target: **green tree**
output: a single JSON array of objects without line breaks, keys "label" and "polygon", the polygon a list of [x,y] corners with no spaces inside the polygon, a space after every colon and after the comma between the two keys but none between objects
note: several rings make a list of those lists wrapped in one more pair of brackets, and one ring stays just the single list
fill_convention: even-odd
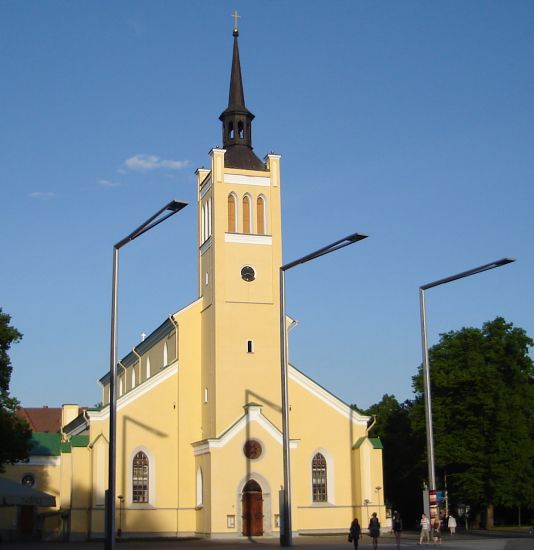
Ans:
[{"label": "green tree", "polygon": [[[440,474],[446,471],[449,493],[456,502],[462,500],[482,513],[482,522],[488,528],[492,527],[494,506],[512,507],[517,505],[532,506],[534,499],[534,420],[533,412],[534,394],[534,371],[532,359],[528,355],[529,349],[534,343],[523,330],[499,317],[493,321],[485,323],[481,329],[467,328],[440,335],[440,342],[429,351],[436,468]],[[423,380],[421,366],[413,381],[417,394],[411,412],[413,428],[416,433],[424,433]]]},{"label": "green tree", "polygon": [[14,414],[18,405],[18,401],[9,395],[9,387],[12,370],[11,361],[8,352],[12,344],[21,340],[22,335],[17,329],[10,325],[11,317],[0,309],[0,442],[0,471],[3,471],[3,466],[8,463],[12,464],[16,461],[26,459],[31,448],[31,431],[27,423]]},{"label": "green tree", "polygon": [[424,453],[425,440],[420,433],[414,433],[411,426],[410,413],[412,406],[411,400],[400,404],[394,396],[385,394],[380,402],[365,410],[364,414],[373,416],[376,420],[369,432],[371,437],[380,437],[383,444],[384,493],[386,502],[391,504],[393,508],[401,512],[405,526],[414,525],[422,505],[422,485],[425,470]]}]

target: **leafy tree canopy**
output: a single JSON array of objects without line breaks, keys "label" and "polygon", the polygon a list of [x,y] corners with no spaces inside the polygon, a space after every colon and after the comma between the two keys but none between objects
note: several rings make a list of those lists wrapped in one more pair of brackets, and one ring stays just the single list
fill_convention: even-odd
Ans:
[{"label": "leafy tree canopy", "polygon": [[21,341],[22,335],[17,329],[10,325],[11,317],[0,309],[0,442],[0,472],[6,463],[11,463],[27,458],[31,447],[31,431],[27,423],[14,414],[19,404],[17,400],[9,395],[9,387],[12,370],[11,361],[8,352],[12,344]]},{"label": "leafy tree canopy", "polygon": [[[523,330],[499,317],[493,321],[485,323],[481,329],[469,328],[442,334],[439,343],[429,350],[436,468],[442,473],[446,472],[450,493],[487,512],[487,524],[491,527],[493,506],[533,505],[534,501],[534,371],[532,359],[528,355],[529,349],[534,343]],[[421,366],[413,381],[416,397],[411,413],[413,427],[416,433],[424,433],[423,379]]]}]

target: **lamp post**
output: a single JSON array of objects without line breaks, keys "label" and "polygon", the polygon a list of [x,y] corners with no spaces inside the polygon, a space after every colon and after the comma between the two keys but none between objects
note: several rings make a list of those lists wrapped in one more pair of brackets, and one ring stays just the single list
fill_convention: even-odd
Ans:
[{"label": "lamp post", "polygon": [[378,512],[380,516],[380,492],[382,488],[381,486],[376,486],[375,491],[376,489],[377,494],[378,506]]},{"label": "lamp post", "polygon": [[288,351],[286,321],[285,278],[285,272],[292,268],[330,253],[367,238],[367,235],[355,233],[330,244],[299,259],[281,266],[279,274],[280,278],[280,331],[281,353],[281,385],[282,409],[283,455],[284,483],[281,516],[282,518],[280,536],[280,546],[292,546],[291,499],[290,461],[289,446],[289,418],[288,395]]},{"label": "lamp post", "polygon": [[115,546],[116,464],[116,420],[117,398],[116,392],[117,372],[117,348],[118,308],[118,283],[119,251],[122,247],[161,223],[184,208],[188,203],[173,200],[167,204],[126,237],[113,246],[113,254],[112,297],[111,321],[110,370],[109,419],[109,447],[108,470],[108,488],[106,492],[105,509],[105,550],[114,550]]},{"label": "lamp post", "polygon": [[424,397],[428,463],[428,467],[429,487],[431,498],[435,495],[436,487],[435,475],[434,446],[431,400],[431,393],[428,348],[425,297],[425,291],[431,288],[457,280],[484,272],[514,262],[514,259],[504,258],[503,259],[477,267],[476,268],[423,285],[419,288],[422,344],[423,366]]}]

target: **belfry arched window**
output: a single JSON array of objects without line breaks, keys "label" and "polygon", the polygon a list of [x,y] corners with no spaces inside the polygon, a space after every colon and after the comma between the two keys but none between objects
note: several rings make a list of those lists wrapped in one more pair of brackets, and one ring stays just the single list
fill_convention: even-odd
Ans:
[{"label": "belfry arched window", "polygon": [[134,456],[132,467],[132,503],[149,503],[149,461],[147,456],[144,452],[140,451]]},{"label": "belfry arched window", "polygon": [[320,453],[316,453],[312,460],[312,496],[313,502],[327,502],[327,463],[325,457]]},{"label": "belfry arched window", "polygon": [[228,196],[228,233],[235,233],[237,224],[236,222],[237,218],[236,213],[236,197],[233,193]]},{"label": "belfry arched window", "polygon": [[266,205],[264,197],[260,195],[257,199],[257,203],[256,207],[257,213],[256,212],[257,220],[257,232],[259,235],[263,235],[267,233],[266,228]]},{"label": "belfry arched window", "polygon": [[243,234],[251,234],[251,201],[250,196],[246,195],[243,198]]}]

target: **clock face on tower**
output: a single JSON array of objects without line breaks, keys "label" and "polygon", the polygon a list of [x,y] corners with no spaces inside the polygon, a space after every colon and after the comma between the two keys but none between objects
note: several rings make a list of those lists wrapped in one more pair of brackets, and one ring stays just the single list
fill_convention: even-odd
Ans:
[{"label": "clock face on tower", "polygon": [[255,273],[254,269],[250,266],[244,266],[241,270],[241,276],[244,281],[249,282],[254,281],[255,279]]}]

